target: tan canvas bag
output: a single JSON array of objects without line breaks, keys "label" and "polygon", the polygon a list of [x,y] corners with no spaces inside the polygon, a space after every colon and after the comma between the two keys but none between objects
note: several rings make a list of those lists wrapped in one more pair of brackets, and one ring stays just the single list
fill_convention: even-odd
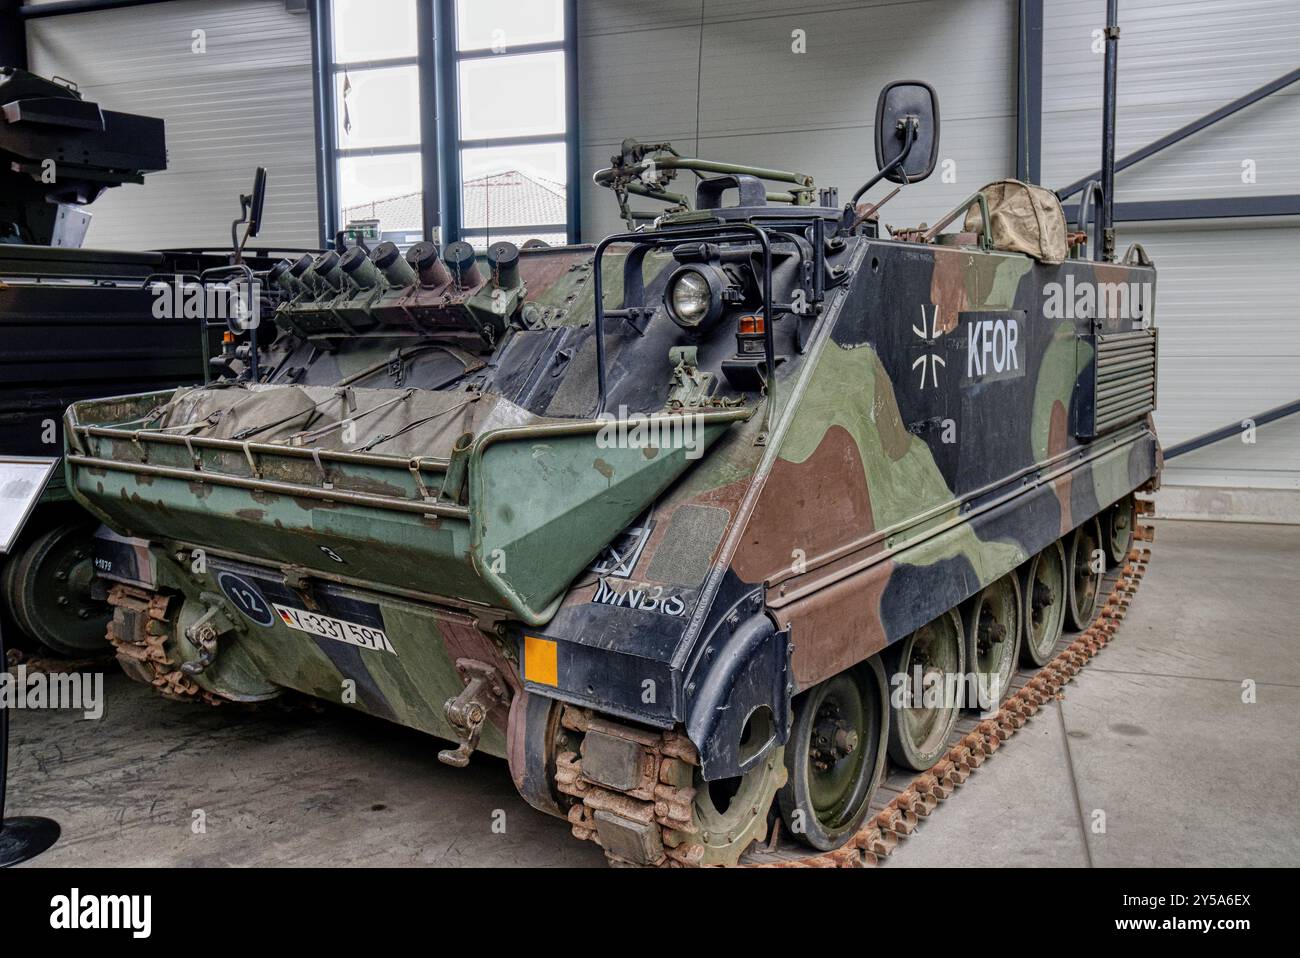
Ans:
[{"label": "tan canvas bag", "polygon": [[[994,181],[982,189],[988,204],[992,242],[995,249],[1025,253],[1047,264],[1060,264],[1067,257],[1066,222],[1060,200],[1053,191],[1012,179]],[[978,204],[972,204],[965,217],[964,230],[978,233],[983,228]]]}]

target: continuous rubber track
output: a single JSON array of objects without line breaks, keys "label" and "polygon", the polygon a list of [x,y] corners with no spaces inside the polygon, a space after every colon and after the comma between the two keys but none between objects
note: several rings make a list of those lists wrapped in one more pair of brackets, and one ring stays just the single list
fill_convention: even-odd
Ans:
[{"label": "continuous rubber track", "polygon": [[987,719],[962,718],[957,724],[944,757],[927,771],[919,774],[893,768],[879,787],[872,802],[873,816],[846,844],[830,852],[817,853],[794,841],[783,838],[775,827],[772,842],[762,847],[754,846],[741,858],[741,865],[752,867],[867,867],[877,865],[899,849],[903,841],[960,788],[974,772],[1049,701],[1063,697],[1066,684],[1115,637],[1150,561],[1154,529],[1150,521],[1154,511],[1149,501],[1137,499],[1133,542],[1123,565],[1108,572],[1104,585],[1109,587],[1089,627],[1081,633],[1062,635],[1055,657],[1038,671],[1019,669],[1012,681],[1013,692],[995,714]]}]

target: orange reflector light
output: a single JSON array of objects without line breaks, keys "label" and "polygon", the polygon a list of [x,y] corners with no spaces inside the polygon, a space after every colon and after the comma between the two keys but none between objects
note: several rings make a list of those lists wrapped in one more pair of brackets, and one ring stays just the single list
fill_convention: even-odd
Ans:
[{"label": "orange reflector light", "polygon": [[524,680],[554,687],[558,685],[557,645],[555,641],[525,635],[524,640]]},{"label": "orange reflector light", "polygon": [[763,317],[753,314],[742,316],[739,320],[739,325],[738,332],[741,334],[764,334],[765,328]]},{"label": "orange reflector light", "polygon": [[229,331],[225,331],[223,334],[223,343],[230,344],[235,342],[235,336],[233,332]]}]

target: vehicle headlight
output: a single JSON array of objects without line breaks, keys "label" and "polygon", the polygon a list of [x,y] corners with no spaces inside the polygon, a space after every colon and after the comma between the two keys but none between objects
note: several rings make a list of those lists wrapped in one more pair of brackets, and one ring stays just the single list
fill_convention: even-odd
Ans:
[{"label": "vehicle headlight", "polygon": [[722,283],[713,269],[691,266],[683,266],[676,271],[668,282],[665,300],[671,317],[680,326],[686,329],[698,329],[709,324],[720,315],[722,308]]}]

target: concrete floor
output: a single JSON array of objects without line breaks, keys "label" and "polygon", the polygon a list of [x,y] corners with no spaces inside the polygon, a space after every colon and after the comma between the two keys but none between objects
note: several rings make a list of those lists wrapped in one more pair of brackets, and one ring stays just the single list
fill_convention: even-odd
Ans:
[{"label": "concrete floor", "polygon": [[435,753],[446,744],[416,732],[340,708],[243,711],[170,702],[119,673],[112,662],[104,684],[105,711],[97,722],[63,710],[14,713],[8,814],[41,814],[60,822],[64,835],[55,847],[32,863],[47,866],[224,866],[231,865],[360,866],[602,866],[601,849],[572,839],[566,823],[534,811],[517,795],[504,762],[478,754],[463,771],[438,763]]},{"label": "concrete floor", "polygon": [[[1067,688],[1064,698],[1040,713],[966,783],[965,794],[948,802],[890,861],[890,866],[969,865],[1127,866],[1300,866],[1300,615],[1300,526],[1158,521],[1152,563],[1119,636]],[[1246,679],[1255,682],[1255,704],[1241,701]],[[1104,813],[1104,832],[1093,831],[1097,810]]]},{"label": "concrete floor", "polygon": [[[889,860],[889,867],[944,865],[1300,865],[1300,734],[1300,527],[1164,521],[1158,524],[1155,559],[1120,636],[1069,686],[1065,699],[1039,713]],[[9,814],[47,814],[62,823],[64,836],[39,865],[298,865],[591,866],[604,861],[597,847],[571,840],[566,824],[530,810],[515,794],[504,763],[480,755],[460,772],[436,762],[439,743],[409,731],[342,710],[242,712],[171,704],[110,670],[104,719],[85,722],[77,712],[35,711],[14,714]],[[1242,681],[1256,682],[1256,703],[1242,704]],[[192,828],[198,811],[206,821],[205,833]],[[1094,830],[1098,810],[1105,813],[1104,832]]]}]

